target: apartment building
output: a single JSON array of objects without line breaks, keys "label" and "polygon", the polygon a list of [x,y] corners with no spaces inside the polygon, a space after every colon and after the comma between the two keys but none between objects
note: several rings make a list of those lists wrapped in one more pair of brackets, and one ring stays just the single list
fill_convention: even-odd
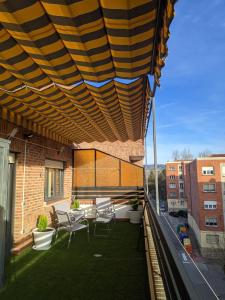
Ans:
[{"label": "apartment building", "polygon": [[191,161],[186,161],[179,160],[179,161],[166,162],[166,186],[167,192],[168,212],[172,211],[187,210],[187,198],[185,195],[186,172],[186,168],[185,166]]},{"label": "apartment building", "polygon": [[188,222],[194,231],[202,253],[204,256],[215,257],[220,257],[224,258],[225,242],[224,220],[225,214],[225,154],[221,155],[213,155],[209,157],[197,158],[185,166],[186,170],[186,183],[187,181],[186,195],[188,202]]}]

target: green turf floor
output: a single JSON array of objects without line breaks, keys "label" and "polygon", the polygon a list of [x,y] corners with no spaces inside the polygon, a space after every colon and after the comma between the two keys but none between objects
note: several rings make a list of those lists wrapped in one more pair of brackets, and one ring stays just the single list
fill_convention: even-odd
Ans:
[{"label": "green turf floor", "polygon": [[[31,249],[27,249],[13,260],[7,266],[7,271],[8,277],[6,286],[0,293],[0,300],[46,300],[68,300],[72,299],[77,300],[89,300],[134,299],[138,300],[149,299],[147,272],[146,262],[142,244],[140,248],[143,251],[137,251],[137,242],[139,234],[139,226],[130,224],[125,222],[117,222],[114,226],[109,238],[94,238],[91,231],[90,236],[90,241],[88,244],[85,230],[81,231],[76,234],[71,243],[70,249],[67,248],[68,235],[62,233],[52,248],[47,251],[35,251]],[[101,254],[101,257],[95,257],[94,254]]]}]

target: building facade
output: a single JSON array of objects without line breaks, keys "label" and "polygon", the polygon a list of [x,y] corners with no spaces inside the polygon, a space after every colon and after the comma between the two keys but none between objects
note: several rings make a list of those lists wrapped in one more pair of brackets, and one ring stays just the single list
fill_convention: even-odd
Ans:
[{"label": "building facade", "polygon": [[[51,225],[53,213],[52,207],[56,202],[65,201],[71,201],[72,194],[78,197],[81,202],[93,206],[95,197],[98,195],[102,196],[104,192],[109,194],[110,186],[112,186],[114,194],[118,194],[117,188],[122,196],[131,191],[132,187],[140,185],[143,191],[143,169],[142,166],[144,161],[140,160],[135,163],[130,162],[129,157],[143,157],[144,148],[142,140],[122,142],[89,143],[82,143],[75,146],[80,150],[73,150],[73,144],[68,145],[33,132],[27,128],[22,128],[0,118],[0,138],[9,142],[9,154],[8,165],[9,169],[8,180],[8,195],[7,230],[7,248],[10,252],[11,247],[14,247],[15,252],[26,246],[32,242],[32,231],[36,226],[37,220],[39,215],[44,214],[48,216]],[[93,184],[77,183],[79,178],[84,178],[87,182],[87,176],[91,177],[94,169],[85,169],[86,164],[81,161],[75,161],[73,151],[79,151],[83,153],[83,158],[88,159],[87,151],[95,153],[94,149],[101,149],[94,157],[98,158],[95,163],[97,178]],[[117,170],[117,165],[124,169],[126,167],[125,173],[127,174],[126,182],[121,181],[118,185],[113,183],[112,170]],[[92,197],[84,197],[81,193],[85,187],[85,193],[88,194],[87,189],[93,188],[93,193]],[[136,169],[139,173],[140,183],[133,182],[129,182],[130,179],[136,180]],[[122,210],[120,214],[121,218],[126,217]],[[9,136],[15,129],[17,134]],[[82,171],[78,176],[76,173],[78,169]],[[106,154],[100,154],[102,150]],[[109,182],[105,183],[107,177]],[[88,171],[88,176],[84,173]],[[122,176],[119,180],[123,180]]]},{"label": "building facade", "polygon": [[214,156],[195,159],[186,166],[187,181],[190,183],[187,190],[188,208],[188,222],[195,234],[202,253],[204,256],[215,257],[220,257],[224,258],[225,242],[224,220],[225,216],[225,155],[221,155],[219,156]]},{"label": "building facade", "polygon": [[185,166],[190,162],[188,161],[175,161],[171,162],[167,162],[166,165],[166,184],[167,196],[168,210],[169,212],[173,211],[175,212],[181,210],[187,210],[186,184],[186,168]]}]

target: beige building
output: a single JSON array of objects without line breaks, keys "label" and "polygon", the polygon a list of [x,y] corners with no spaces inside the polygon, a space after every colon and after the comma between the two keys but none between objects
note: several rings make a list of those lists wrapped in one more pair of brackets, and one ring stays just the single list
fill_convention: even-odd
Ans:
[{"label": "beige building", "polygon": [[185,165],[190,162],[188,161],[184,161],[179,160],[179,161],[166,162],[166,183],[167,195],[168,211],[170,212],[172,211],[187,210],[187,198],[185,195],[185,180],[186,170]]}]

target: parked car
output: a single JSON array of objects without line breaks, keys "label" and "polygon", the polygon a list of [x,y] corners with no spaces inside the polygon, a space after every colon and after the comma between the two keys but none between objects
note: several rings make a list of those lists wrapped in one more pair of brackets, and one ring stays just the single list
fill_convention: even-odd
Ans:
[{"label": "parked car", "polygon": [[174,217],[179,217],[179,216],[178,212],[174,211],[170,211],[172,212],[169,212],[169,216],[170,215]]},{"label": "parked car", "polygon": [[187,218],[187,211],[183,210],[179,210],[178,213],[178,215],[182,217]]}]

